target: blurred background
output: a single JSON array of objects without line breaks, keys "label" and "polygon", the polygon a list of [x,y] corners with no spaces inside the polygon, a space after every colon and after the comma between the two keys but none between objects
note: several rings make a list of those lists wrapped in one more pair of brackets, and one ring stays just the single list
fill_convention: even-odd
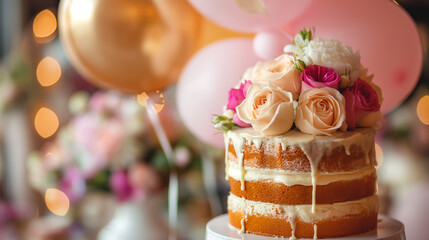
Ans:
[{"label": "blurred background", "polygon": [[[204,73],[190,70],[196,66],[222,71],[220,64],[205,66],[195,63],[210,52],[227,53],[215,42],[238,38],[243,42],[228,42],[231,51],[250,51],[240,46],[251,46],[253,37],[260,35],[258,30],[224,26],[192,1],[127,1],[31,0],[0,0],[0,239],[83,239],[167,239],[169,230],[168,199],[174,201],[171,185],[177,179],[178,198],[177,239],[204,239],[205,225],[211,218],[226,212],[227,183],[224,179],[224,154],[220,134],[212,136],[210,116],[199,116],[199,101],[213,109],[203,98],[219,99],[216,106],[226,103],[227,91],[237,80],[227,84],[223,78],[218,83],[226,85],[219,87],[204,79]],[[377,159],[381,164],[378,171],[381,213],[397,218],[404,223],[408,239],[425,239],[429,234],[425,220],[429,214],[429,67],[428,63],[429,23],[429,3],[424,0],[397,0],[397,4],[404,8],[415,22],[423,47],[423,70],[409,85],[411,90],[399,96],[403,102],[392,107],[386,115],[387,122],[376,138]],[[233,66],[232,72],[242,73],[246,68],[265,56],[251,54],[237,59],[243,66]],[[188,79],[191,71],[195,79],[201,78],[202,85]],[[210,95],[213,90],[225,89],[223,95]],[[284,30],[293,29],[291,23],[281,25]],[[416,48],[411,41],[409,46],[398,46],[398,48]],[[413,68],[412,62],[401,62],[406,67]],[[241,52],[230,52],[236,56]]]}]

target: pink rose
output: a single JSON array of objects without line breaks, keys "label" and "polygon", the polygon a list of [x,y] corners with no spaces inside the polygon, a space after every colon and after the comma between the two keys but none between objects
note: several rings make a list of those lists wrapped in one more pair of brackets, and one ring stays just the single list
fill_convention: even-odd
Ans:
[{"label": "pink rose", "polygon": [[[380,106],[377,93],[371,86],[371,85],[364,81],[365,80],[358,79],[354,85],[350,88],[345,89],[342,93],[345,98],[346,104],[346,118],[348,129],[354,129],[356,126],[369,127],[376,124],[378,121],[382,119],[381,114],[369,114],[374,113],[380,111]],[[367,118],[367,116],[372,116],[378,118],[373,120]]]},{"label": "pink rose", "polygon": [[299,99],[295,122],[296,126],[301,132],[314,135],[330,135],[338,130],[346,131],[346,125],[345,101],[340,92],[332,88],[325,87],[320,89],[316,88],[308,89],[301,94]]},{"label": "pink rose", "polygon": [[238,114],[236,114],[233,116],[233,120],[238,126],[243,127],[249,127],[252,125],[245,123],[247,122],[242,121],[239,117]]},{"label": "pink rose", "polygon": [[[248,80],[245,80],[244,83],[241,83],[238,89],[234,88],[232,88],[229,92],[229,96],[227,105],[227,109],[236,112],[236,107],[241,104],[244,99],[246,98],[248,88],[252,85],[252,82]],[[235,113],[233,120],[238,126],[243,127],[250,127],[251,125],[244,122],[239,119]]]},{"label": "pink rose", "polygon": [[310,65],[305,68],[301,74],[301,78],[302,82],[301,93],[308,89],[313,88],[318,88],[329,87],[338,90],[340,85],[341,79],[337,73],[334,69],[321,66],[317,65]]},{"label": "pink rose", "polygon": [[229,91],[229,96],[227,105],[227,109],[232,110],[235,112],[236,112],[236,107],[241,104],[242,101],[246,98],[246,94],[249,87],[252,83],[251,81],[247,80],[245,80],[245,82],[240,84],[239,89],[233,88]]}]

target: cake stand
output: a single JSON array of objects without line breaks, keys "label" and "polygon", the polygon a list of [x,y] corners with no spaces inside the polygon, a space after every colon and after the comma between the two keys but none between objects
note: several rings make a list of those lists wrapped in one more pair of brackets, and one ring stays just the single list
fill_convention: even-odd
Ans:
[{"label": "cake stand", "polygon": [[[347,237],[335,238],[323,239],[326,240],[382,240],[405,240],[404,225],[400,222],[392,218],[383,215],[379,215],[377,229],[366,233]],[[227,214],[223,214],[215,218],[208,222],[206,229],[206,240],[270,240],[289,239],[287,238],[283,238],[269,237],[252,234],[238,234],[237,230],[229,226],[229,220]]]}]

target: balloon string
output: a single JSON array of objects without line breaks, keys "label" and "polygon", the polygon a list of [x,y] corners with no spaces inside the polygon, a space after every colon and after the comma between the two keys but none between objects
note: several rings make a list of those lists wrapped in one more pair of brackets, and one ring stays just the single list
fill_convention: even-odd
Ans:
[{"label": "balloon string", "polygon": [[204,184],[208,197],[212,215],[216,216],[221,214],[222,213],[222,209],[221,202],[217,193],[216,175],[216,171],[213,159],[207,154],[203,152],[202,159],[202,164],[203,178]]},{"label": "balloon string", "polygon": [[275,27],[274,30],[276,30],[291,41],[293,42],[294,38],[293,36],[292,36],[282,28],[280,27]]},{"label": "balloon string", "polygon": [[177,226],[178,204],[178,177],[177,172],[174,166],[174,156],[173,152],[172,147],[160,122],[160,119],[155,111],[155,107],[153,102],[149,98],[147,101],[147,113],[163,150],[166,157],[169,163],[170,173],[169,179],[168,198],[168,207],[169,229],[169,240],[177,240]]},{"label": "balloon string", "polygon": [[289,33],[284,30],[280,28],[281,29],[279,29],[281,33],[291,41],[295,40],[294,39]]}]

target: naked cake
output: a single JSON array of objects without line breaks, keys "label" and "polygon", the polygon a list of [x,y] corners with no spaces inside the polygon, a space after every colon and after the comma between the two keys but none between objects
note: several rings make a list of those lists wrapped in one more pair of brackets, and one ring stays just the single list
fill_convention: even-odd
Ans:
[{"label": "naked cake", "polygon": [[214,117],[215,127],[225,132],[225,149],[226,178],[230,183],[230,194],[228,200],[229,225],[242,233],[252,233],[262,235],[296,238],[328,238],[354,235],[375,229],[377,224],[378,204],[376,185],[376,165],[374,145],[374,136],[379,123],[383,118],[380,112],[381,92],[360,62],[360,54],[336,40],[312,39],[311,30],[304,30],[295,36],[293,44],[285,47],[285,53],[273,60],[265,62],[259,62],[245,72],[237,87],[230,90],[228,102],[223,115]]}]

